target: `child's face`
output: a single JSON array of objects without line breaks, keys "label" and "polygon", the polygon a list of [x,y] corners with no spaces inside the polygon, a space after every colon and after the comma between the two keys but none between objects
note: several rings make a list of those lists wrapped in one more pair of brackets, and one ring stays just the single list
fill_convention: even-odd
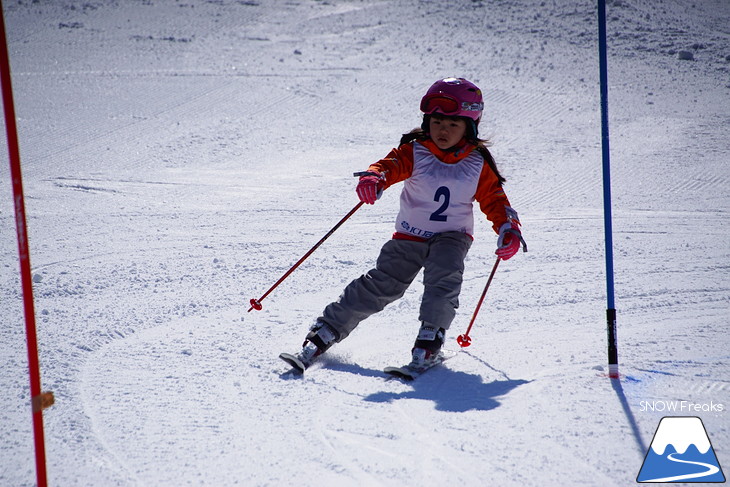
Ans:
[{"label": "child's face", "polygon": [[462,119],[450,117],[444,117],[432,116],[430,119],[429,130],[431,138],[438,147],[443,150],[448,149],[456,145],[465,136],[466,130],[466,122]]}]

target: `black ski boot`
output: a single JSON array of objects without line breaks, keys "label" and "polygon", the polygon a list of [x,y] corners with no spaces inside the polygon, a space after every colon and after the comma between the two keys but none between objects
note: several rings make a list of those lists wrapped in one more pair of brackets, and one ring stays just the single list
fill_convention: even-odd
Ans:
[{"label": "black ski boot", "polygon": [[280,354],[280,358],[286,362],[299,372],[302,373],[323,353],[338,341],[338,336],[336,331],[326,323],[317,321],[311,328],[302,346],[302,350],[295,355],[284,353]]},{"label": "black ski boot", "polygon": [[438,359],[445,337],[446,330],[422,321],[418,336],[412,349],[412,361],[408,366],[416,370],[420,370],[428,368]]}]

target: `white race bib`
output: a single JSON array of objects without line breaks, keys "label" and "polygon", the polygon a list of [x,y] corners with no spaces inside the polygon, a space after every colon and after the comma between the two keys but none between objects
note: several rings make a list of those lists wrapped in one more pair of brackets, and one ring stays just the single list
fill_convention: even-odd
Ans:
[{"label": "white race bib", "polygon": [[473,203],[484,161],[479,151],[473,151],[465,158],[454,164],[448,164],[441,161],[424,146],[416,142],[413,146],[414,154],[414,166],[412,176],[405,180],[400,199],[400,208],[396,223],[396,231],[402,233],[423,238],[429,238],[439,233],[455,231],[474,235]]}]

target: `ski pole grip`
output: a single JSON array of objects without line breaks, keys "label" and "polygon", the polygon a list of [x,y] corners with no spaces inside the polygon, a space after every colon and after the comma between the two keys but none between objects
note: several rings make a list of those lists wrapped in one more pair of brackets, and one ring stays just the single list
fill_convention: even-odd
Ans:
[{"label": "ski pole grip", "polygon": [[527,252],[527,245],[519,230],[516,230],[511,228],[504,231],[507,233],[513,234],[515,237],[519,239],[522,246],[523,252]]}]

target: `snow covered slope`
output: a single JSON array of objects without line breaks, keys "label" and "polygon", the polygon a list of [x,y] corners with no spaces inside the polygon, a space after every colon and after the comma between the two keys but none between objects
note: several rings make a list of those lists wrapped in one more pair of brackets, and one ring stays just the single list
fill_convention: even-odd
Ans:
[{"label": "snow covered slope", "polygon": [[[612,486],[633,484],[662,415],[700,415],[721,465],[730,465],[730,272],[730,144],[730,4],[725,0],[614,0],[607,3],[616,291],[621,382],[606,379],[605,292],[596,5],[591,0],[327,1],[144,0],[139,2],[41,0],[4,2],[22,155],[44,389],[54,391],[57,403],[44,414],[51,486],[282,485]],[[368,320],[303,378],[292,378],[276,355],[298,347],[314,318],[347,282],[368,270],[392,230],[400,192],[394,187],[375,206],[362,208],[263,303],[263,311],[247,313],[249,299],[258,297],[357,203],[352,174],[386,154],[404,132],[420,124],[418,100],[434,80],[456,74],[482,86],[487,104],[481,127],[508,182],[506,190],[521,217],[530,251],[500,266],[472,334],[473,345],[411,385],[385,380],[381,368],[406,361],[418,326],[419,281],[400,301]],[[8,164],[2,163],[0,177],[0,485],[27,486],[35,483],[26,351]],[[495,237],[486,222],[479,226],[468,260],[460,311],[447,339],[449,349],[465,330],[494,260]],[[698,404],[699,410],[661,410]]]}]

